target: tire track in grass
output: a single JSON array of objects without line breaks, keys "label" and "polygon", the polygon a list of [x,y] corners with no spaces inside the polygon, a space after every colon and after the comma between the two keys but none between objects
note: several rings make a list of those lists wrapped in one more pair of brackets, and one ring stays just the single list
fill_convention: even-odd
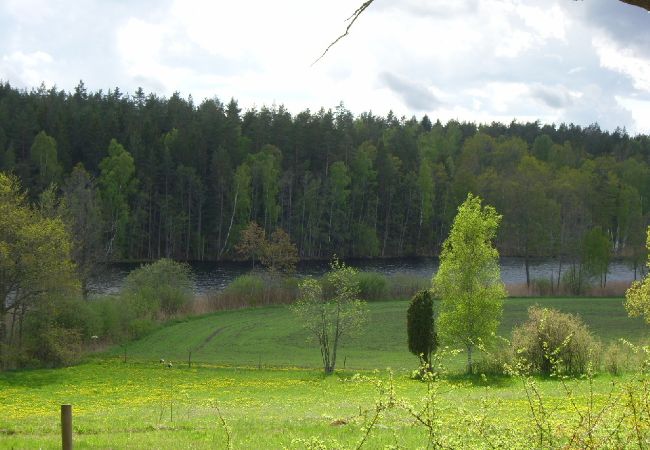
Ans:
[{"label": "tire track in grass", "polygon": [[224,326],[216,329],[210,334],[196,347],[195,346],[194,352],[197,353],[201,351],[205,346],[211,342],[211,340],[221,333],[223,331],[229,327],[230,326]]}]

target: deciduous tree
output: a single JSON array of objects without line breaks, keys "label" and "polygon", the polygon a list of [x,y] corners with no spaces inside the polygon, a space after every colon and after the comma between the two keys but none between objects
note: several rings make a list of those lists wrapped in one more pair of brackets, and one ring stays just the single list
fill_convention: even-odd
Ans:
[{"label": "deciduous tree", "polygon": [[129,197],[134,193],[136,186],[134,158],[113,138],[108,146],[108,156],[103,159],[99,165],[101,172],[99,179],[100,191],[109,231],[107,250],[108,256],[112,253],[115,241],[123,247],[125,243],[129,216]]},{"label": "deciduous tree", "polygon": [[63,222],[58,218],[43,217],[39,211],[29,206],[16,178],[0,172],[0,364],[5,364],[7,352],[10,346],[15,350],[20,349],[22,345],[24,319],[31,310],[38,307],[38,302],[49,297],[60,295],[73,295],[79,290],[75,274],[74,265],[70,257],[71,243]]},{"label": "deciduous tree", "polygon": [[297,302],[291,307],[303,326],[319,344],[324,369],[325,373],[332,373],[335,369],[337,357],[337,350],[343,339],[358,331],[366,320],[367,316],[366,302],[359,300],[359,289],[356,270],[335,259],[330,266],[330,271],[326,274],[324,282],[333,290],[333,295],[329,297],[325,295],[322,283],[310,277],[303,280],[300,284],[300,296]]},{"label": "deciduous tree", "polygon": [[291,241],[289,235],[283,229],[279,228],[272,233],[269,240],[265,242],[262,254],[260,258],[261,263],[272,273],[290,274],[295,272],[297,262],[299,260],[297,247]]},{"label": "deciduous tree", "polygon": [[479,340],[487,342],[496,331],[502,314],[502,300],[507,294],[500,276],[497,251],[491,242],[495,237],[501,217],[492,206],[481,206],[481,199],[469,194],[464,203],[459,207],[448,238],[444,243],[440,259],[440,267],[433,279],[434,293],[441,298],[441,308],[438,320],[438,325],[443,341],[463,345],[467,351],[467,370],[470,374],[473,368],[472,353]]}]

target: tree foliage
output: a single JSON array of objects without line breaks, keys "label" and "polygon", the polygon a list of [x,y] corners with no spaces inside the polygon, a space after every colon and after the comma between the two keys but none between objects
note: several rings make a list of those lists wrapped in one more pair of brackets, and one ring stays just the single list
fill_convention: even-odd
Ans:
[{"label": "tree foliage", "polygon": [[[602,131],[596,124],[586,127],[571,124],[545,125],[537,122],[477,124],[452,120],[447,123],[393,115],[352,114],[343,107],[290,114],[282,105],[241,110],[235,100],[207,99],[198,104],[177,94],[165,99],[141,91],[130,97],[118,91],[88,92],[82,84],[70,94],[54,89],[17,90],[6,83],[0,85],[0,156],[2,166],[17,175],[34,203],[53,181],[64,189],[76,165],[81,163],[99,190],[104,228],[102,243],[113,259],[154,260],[165,257],[186,260],[234,259],[241,232],[254,220],[269,236],[279,227],[290,235],[301,258],[329,258],[334,254],[350,257],[437,255],[448,234],[458,205],[473,191],[504,215],[495,243],[502,255],[523,257],[527,263],[534,258],[558,257],[556,280],[583,260],[582,242],[590,229],[599,227],[611,241],[613,257],[626,257],[633,265],[644,259],[640,230],[646,229],[650,212],[650,138],[645,135],[629,136],[624,130]],[[50,173],[55,150],[59,175]],[[54,187],[52,204],[59,202],[62,192]]]},{"label": "tree foliage", "polygon": [[467,371],[472,373],[472,350],[480,341],[487,342],[496,333],[502,312],[502,300],[507,295],[501,279],[497,252],[492,243],[496,235],[501,217],[492,206],[482,207],[480,197],[469,194],[464,203],[459,207],[449,236],[444,244],[440,259],[440,266],[433,279],[434,293],[441,298],[441,306],[438,318],[438,326],[443,341],[463,345],[467,351]]},{"label": "tree foliage", "polygon": [[59,183],[63,170],[58,160],[57,149],[57,145],[55,139],[49,136],[44,131],[40,131],[36,136],[30,150],[30,156],[36,170],[36,180],[35,185],[39,193],[48,186],[53,183]]},{"label": "tree foliage", "polygon": [[251,259],[254,267],[255,260],[259,260],[264,267],[274,274],[278,273],[289,274],[295,272],[296,265],[299,259],[297,249],[286,232],[278,227],[267,240],[266,231],[255,222],[252,222],[240,233],[240,240],[236,247],[239,254],[243,259]]},{"label": "tree foliage", "polygon": [[134,161],[132,156],[113,138],[108,147],[108,154],[99,165],[101,172],[99,179],[100,191],[105,213],[105,219],[109,226],[107,249],[108,255],[114,251],[114,243],[117,243],[118,251],[124,251],[126,247],[126,237],[130,211],[129,204],[129,198],[134,193],[136,186]]},{"label": "tree foliage", "polygon": [[[648,275],[641,281],[634,281],[626,293],[625,307],[631,317],[643,317],[646,322],[650,324],[650,275]],[[650,227],[648,227],[646,245],[650,252]],[[647,262],[647,267],[650,268],[650,256]]]},{"label": "tree foliage", "polygon": [[284,230],[278,228],[271,234],[270,238],[264,245],[264,249],[261,256],[261,263],[272,273],[290,274],[295,272],[297,262],[299,261],[297,248],[290,240],[290,238]]},{"label": "tree foliage", "polygon": [[431,356],[436,350],[438,346],[438,339],[434,320],[433,301],[433,297],[430,290],[422,290],[414,295],[407,311],[407,325],[408,347],[410,352],[419,357],[422,363],[427,366],[431,366]]},{"label": "tree foliage", "polygon": [[[300,296],[297,302],[291,308],[298,318],[301,324],[318,343],[325,373],[332,373],[336,366],[338,348],[345,338],[359,331],[361,327],[366,321],[368,312],[365,301],[359,300],[359,289],[356,270],[335,259],[330,263],[330,270],[325,276],[323,281],[308,277],[299,284]],[[322,282],[332,293],[328,296]]]},{"label": "tree foliage", "polygon": [[97,274],[100,264],[105,258],[103,243],[104,222],[102,216],[101,203],[98,191],[94,181],[80,163],[73,170],[63,187],[63,198],[60,208],[60,213],[72,239],[72,258],[75,263],[82,290],[83,297],[88,298],[88,285],[91,277]]},{"label": "tree foliage", "polygon": [[153,263],[143,265],[129,274],[125,281],[123,292],[137,311],[138,318],[149,317],[155,318],[159,313],[171,315],[181,310],[193,297],[193,276],[190,266],[185,263],[176,262],[168,259],[161,259]]},{"label": "tree foliage", "polygon": [[16,177],[0,172],[0,364],[8,364],[8,353],[10,348],[18,354],[24,348],[23,329],[26,318],[46,305],[46,301],[58,297],[75,295],[79,287],[70,253],[72,246],[64,224],[59,218],[45,217],[37,209],[30,207]]}]

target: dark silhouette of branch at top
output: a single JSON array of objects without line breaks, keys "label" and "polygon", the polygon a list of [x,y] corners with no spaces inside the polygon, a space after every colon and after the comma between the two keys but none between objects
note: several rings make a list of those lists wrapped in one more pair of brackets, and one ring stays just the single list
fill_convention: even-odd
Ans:
[{"label": "dark silhouette of branch at top", "polygon": [[312,64],[313,65],[323,58],[328,51],[338,42],[350,33],[348,32],[359,17],[375,0],[366,0],[361,6],[357,8],[354,12],[345,22],[349,22],[344,32],[333,41],[328,46],[324,51]]},{"label": "dark silhouette of branch at top", "polygon": [[[348,35],[351,28],[356,21],[360,16],[375,0],[367,0],[357,8],[354,12],[345,22],[349,22],[344,32],[328,45],[324,52],[312,63],[312,66],[322,59],[330,49],[342,39]],[[624,3],[642,8],[650,12],[650,0],[618,0]]]},{"label": "dark silhouette of branch at top", "polygon": [[619,0],[625,3],[645,9],[650,12],[650,0]]}]

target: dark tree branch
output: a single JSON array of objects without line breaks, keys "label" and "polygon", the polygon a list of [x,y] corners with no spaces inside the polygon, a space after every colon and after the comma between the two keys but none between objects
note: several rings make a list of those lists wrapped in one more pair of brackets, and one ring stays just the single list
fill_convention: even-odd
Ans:
[{"label": "dark tree branch", "polygon": [[[348,35],[351,28],[359,17],[375,0],[367,0],[363,2],[345,22],[349,22],[344,32],[328,45],[324,52],[312,63],[312,66],[323,58],[330,49],[342,39]],[[624,3],[642,8],[650,12],[650,0],[618,0]]]},{"label": "dark tree branch", "polygon": [[359,17],[375,0],[366,0],[361,6],[357,8],[354,12],[345,22],[349,22],[344,32],[333,41],[328,46],[325,50],[312,64],[313,65],[323,58],[328,51],[338,42],[350,33],[348,32]]},{"label": "dark tree branch", "polygon": [[642,8],[650,12],[650,0],[619,0],[621,1],[628,4]]}]

